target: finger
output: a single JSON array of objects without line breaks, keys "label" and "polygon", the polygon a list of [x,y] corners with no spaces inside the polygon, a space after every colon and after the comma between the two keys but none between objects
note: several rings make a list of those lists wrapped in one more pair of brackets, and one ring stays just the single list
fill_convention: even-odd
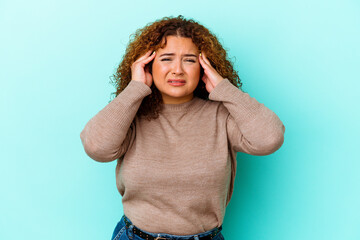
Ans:
[{"label": "finger", "polygon": [[204,75],[202,78],[202,80],[205,84],[206,85],[208,81],[207,77]]},{"label": "finger", "polygon": [[141,60],[148,58],[146,57],[150,57],[149,56],[152,51],[153,50],[150,50],[143,55],[138,58],[135,62],[138,62],[143,61]]},{"label": "finger", "polygon": [[203,60],[210,66],[211,66],[211,64],[209,60],[207,58],[205,52],[203,52],[202,55]]},{"label": "finger", "polygon": [[204,75],[202,79],[206,85],[206,86],[210,87],[209,86],[213,88],[214,86],[214,85],[210,79],[206,76]]},{"label": "finger", "polygon": [[153,53],[147,58],[143,60],[143,63],[146,64],[153,60],[155,57],[156,53],[154,50]]},{"label": "finger", "polygon": [[205,75],[202,77],[202,79],[207,86],[210,82],[211,83],[212,82],[208,80],[210,79]]},{"label": "finger", "polygon": [[149,65],[146,65],[144,68],[145,73],[149,72]]},{"label": "finger", "polygon": [[141,60],[140,60],[136,62],[142,64],[140,65],[145,65],[147,64],[154,59],[156,53],[154,50],[150,56],[147,56],[146,54],[146,58],[145,58]]},{"label": "finger", "polygon": [[208,68],[208,65],[207,64],[203,59],[201,55],[199,55],[199,61],[201,65],[204,69],[204,70]]}]

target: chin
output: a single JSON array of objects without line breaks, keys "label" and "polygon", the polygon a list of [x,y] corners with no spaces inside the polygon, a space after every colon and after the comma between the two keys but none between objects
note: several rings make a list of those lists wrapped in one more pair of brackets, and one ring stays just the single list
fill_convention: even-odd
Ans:
[{"label": "chin", "polygon": [[178,98],[182,97],[185,97],[191,94],[191,92],[177,91],[168,91],[170,92],[166,92],[164,93],[171,97],[180,97]]}]

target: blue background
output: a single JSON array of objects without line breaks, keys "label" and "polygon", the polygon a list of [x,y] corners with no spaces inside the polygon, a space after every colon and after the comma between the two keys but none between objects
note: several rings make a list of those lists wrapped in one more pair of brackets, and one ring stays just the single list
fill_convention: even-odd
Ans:
[{"label": "blue background", "polygon": [[280,117],[286,128],[285,141],[280,150],[268,156],[255,156],[239,153],[234,195],[226,211],[223,232],[226,240],[259,240],[360,239],[360,189],[359,136],[360,2],[353,0],[322,1],[318,0],[274,1],[263,0],[241,1],[144,1],[36,0],[32,1],[2,0],[0,4],[0,48],[1,112],[0,239],[109,239],[116,224],[122,215],[121,197],[115,186],[115,162],[104,164],[93,161],[84,152],[79,135],[88,120],[107,104],[114,89],[109,79],[121,59],[131,33],[148,23],[165,16],[176,16],[180,14],[198,21],[216,34],[232,58],[244,84],[244,90],[271,109]]}]

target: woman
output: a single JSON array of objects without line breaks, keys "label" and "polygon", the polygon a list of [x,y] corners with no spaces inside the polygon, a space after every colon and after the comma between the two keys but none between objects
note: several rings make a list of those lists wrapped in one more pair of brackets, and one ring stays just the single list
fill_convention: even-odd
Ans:
[{"label": "woman", "polygon": [[87,123],[80,136],[86,153],[96,161],[109,162],[117,159],[116,176],[117,187],[122,197],[124,214],[114,230],[112,239],[224,239],[221,232],[225,209],[232,197],[236,168],[236,152],[242,152],[254,155],[268,155],[279,149],[284,140],[284,126],[276,114],[253,98],[239,89],[241,82],[227,56],[226,52],[213,34],[203,26],[194,21],[180,17],[173,18],[164,18],[154,22],[137,31],[129,44],[123,59],[114,75],[117,88],[116,97]]}]

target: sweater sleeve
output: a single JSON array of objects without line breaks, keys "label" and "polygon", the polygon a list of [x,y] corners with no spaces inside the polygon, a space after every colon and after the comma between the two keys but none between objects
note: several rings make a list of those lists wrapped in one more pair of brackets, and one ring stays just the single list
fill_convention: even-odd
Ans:
[{"label": "sweater sleeve", "polygon": [[151,89],[144,83],[136,81],[130,81],[127,87],[115,98],[92,118],[89,120],[80,134],[80,136],[84,149],[88,156],[97,161],[102,162],[110,162],[124,155],[129,145],[134,137],[134,124],[132,123],[144,97],[151,93]]},{"label": "sweater sleeve", "polygon": [[254,155],[268,155],[274,152],[280,148],[284,141],[285,128],[282,122],[277,115],[263,104],[258,102],[255,98],[250,97],[248,93],[245,93],[232,84],[228,79],[224,79],[213,89],[209,95],[209,100],[221,101],[229,113],[227,118],[226,127],[229,141],[232,149],[237,152],[242,152]]}]

